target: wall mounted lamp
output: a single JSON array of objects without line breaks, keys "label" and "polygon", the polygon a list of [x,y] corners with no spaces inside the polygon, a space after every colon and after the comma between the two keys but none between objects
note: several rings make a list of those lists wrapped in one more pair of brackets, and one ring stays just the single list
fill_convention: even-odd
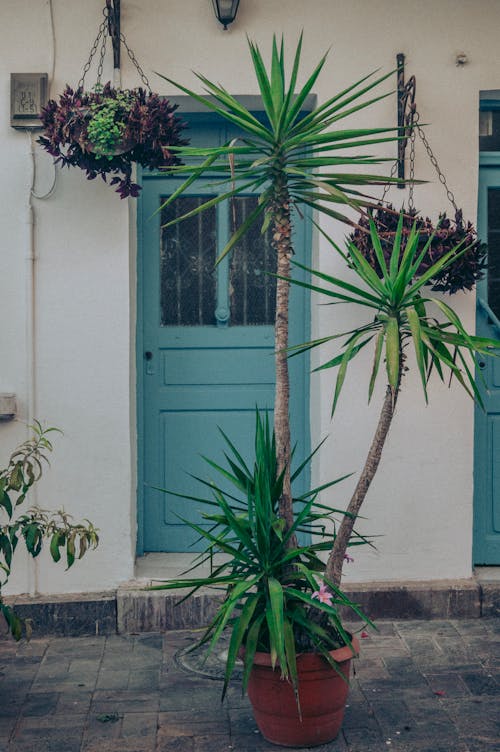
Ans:
[{"label": "wall mounted lamp", "polygon": [[228,26],[235,20],[239,4],[239,0],[212,0],[215,14],[218,20],[223,26],[226,31]]}]

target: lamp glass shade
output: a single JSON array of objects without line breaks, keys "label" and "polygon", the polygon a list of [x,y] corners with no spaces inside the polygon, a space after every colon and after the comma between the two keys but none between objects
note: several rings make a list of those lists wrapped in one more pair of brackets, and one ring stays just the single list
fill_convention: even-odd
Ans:
[{"label": "lamp glass shade", "polygon": [[220,23],[227,29],[227,26],[234,21],[238,10],[239,0],[212,0],[215,14]]}]

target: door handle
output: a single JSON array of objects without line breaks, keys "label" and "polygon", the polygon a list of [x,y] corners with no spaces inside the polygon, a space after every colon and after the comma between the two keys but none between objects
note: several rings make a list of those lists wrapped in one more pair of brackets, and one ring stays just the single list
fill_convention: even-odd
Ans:
[{"label": "door handle", "polygon": [[145,367],[145,371],[146,375],[154,375],[153,352],[148,350],[144,352]]}]

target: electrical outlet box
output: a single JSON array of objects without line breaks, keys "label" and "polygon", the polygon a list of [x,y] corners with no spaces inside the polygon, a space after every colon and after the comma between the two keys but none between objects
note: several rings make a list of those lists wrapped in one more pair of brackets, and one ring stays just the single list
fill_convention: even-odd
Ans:
[{"label": "electrical outlet box", "polygon": [[11,73],[11,126],[17,129],[32,129],[43,128],[40,119],[42,108],[47,104],[48,94],[48,73]]},{"label": "electrical outlet box", "polygon": [[16,399],[15,394],[11,393],[0,393],[0,421],[6,421],[14,419],[16,414]]}]

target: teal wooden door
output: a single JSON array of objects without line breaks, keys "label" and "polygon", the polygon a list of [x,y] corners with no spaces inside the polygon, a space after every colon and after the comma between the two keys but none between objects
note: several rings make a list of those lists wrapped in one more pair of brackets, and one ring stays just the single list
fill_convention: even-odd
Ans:
[{"label": "teal wooden door", "polygon": [[[275,262],[268,236],[262,236],[257,227],[241,241],[232,256],[216,267],[215,261],[232,231],[255,206],[257,195],[238,196],[233,206],[224,202],[198,216],[162,230],[162,225],[215,194],[208,180],[179,197],[171,207],[154,214],[178,185],[175,180],[153,175],[144,177],[139,220],[140,237],[138,358],[139,388],[139,489],[141,493],[139,524],[139,552],[197,550],[197,537],[179,518],[202,522],[199,504],[159,491],[157,487],[181,493],[203,494],[203,489],[191,476],[208,479],[212,475],[202,456],[224,463],[224,447],[219,426],[248,458],[252,457],[255,414],[255,407],[272,409],[274,398],[274,326],[275,280],[265,272],[275,270]],[[298,357],[291,360],[292,395],[291,400],[292,429],[298,457],[302,458],[309,449],[308,428],[308,367],[306,359]],[[304,342],[309,334],[307,296],[298,287],[293,292],[291,307],[291,342]],[[306,235],[304,221],[297,219],[294,238],[299,259],[305,260]],[[205,139],[218,137],[216,131],[204,134]]]},{"label": "teal wooden door", "polygon": [[[500,565],[500,358],[488,358],[479,360],[479,370],[484,379],[479,378],[478,383],[482,391],[486,411],[476,407],[475,418],[475,467],[474,490],[474,563],[478,565]],[[480,174],[478,212],[478,230],[483,240],[488,243],[488,268],[486,278],[477,285],[477,335],[500,339],[500,161],[495,154],[483,159]]]}]

